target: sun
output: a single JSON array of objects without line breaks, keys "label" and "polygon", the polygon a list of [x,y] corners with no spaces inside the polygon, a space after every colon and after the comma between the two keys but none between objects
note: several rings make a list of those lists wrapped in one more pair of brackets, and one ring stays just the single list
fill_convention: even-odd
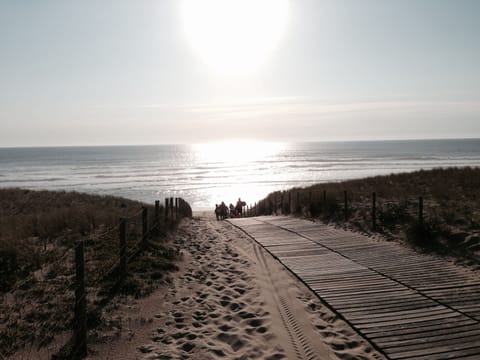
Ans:
[{"label": "sun", "polygon": [[216,72],[230,74],[243,74],[253,71],[262,65],[279,42],[286,29],[288,21],[289,4],[288,0],[183,0],[181,4],[181,15],[184,32],[188,41],[200,58]]}]

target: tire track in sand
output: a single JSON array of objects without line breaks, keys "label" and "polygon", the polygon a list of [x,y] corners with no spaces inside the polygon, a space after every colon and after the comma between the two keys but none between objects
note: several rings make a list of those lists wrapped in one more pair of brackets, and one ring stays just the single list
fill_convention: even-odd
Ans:
[{"label": "tire track in sand", "polygon": [[[258,286],[265,290],[263,295],[264,299],[271,298],[279,310],[277,318],[282,320],[278,326],[284,328],[288,336],[282,344],[289,358],[314,359],[365,360],[375,360],[386,359],[383,355],[374,350],[369,342],[360,335],[332,311],[308,288],[295,277],[291,272],[250,236],[232,223],[224,226],[225,237],[230,233],[238,252],[249,258],[251,263],[256,266],[255,270],[256,278],[265,280]],[[275,333],[281,332],[276,328]]]},{"label": "tire track in sand", "polygon": [[241,252],[245,257],[250,259],[251,264],[255,267],[256,278],[259,283],[265,308],[271,313],[272,327],[282,346],[288,359],[310,360],[327,359],[331,357],[331,353],[327,347],[322,345],[318,333],[307,314],[295,291],[295,281],[286,270],[259,245],[241,233],[235,231],[233,239],[232,234],[232,226],[224,223],[217,224],[212,221],[212,227],[223,236],[235,242],[237,251]]},{"label": "tire track in sand", "polygon": [[298,323],[296,318],[299,314],[294,307],[290,298],[285,292],[285,288],[279,286],[279,272],[272,272],[263,251],[260,246],[254,244],[253,246],[256,258],[260,268],[259,270],[263,271],[267,276],[270,281],[271,287],[274,291],[270,294],[273,298],[285,328],[289,335],[291,347],[293,348],[297,359],[302,359],[313,360],[320,359],[316,354],[306,334],[308,331]]}]

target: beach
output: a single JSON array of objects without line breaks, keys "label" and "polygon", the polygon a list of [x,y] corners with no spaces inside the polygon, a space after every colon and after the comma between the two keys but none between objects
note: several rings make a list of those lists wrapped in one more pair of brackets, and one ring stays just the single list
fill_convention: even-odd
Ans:
[{"label": "beach", "polygon": [[[315,286],[336,284],[312,278],[318,285],[307,287],[308,281],[300,280],[272,255],[272,250],[262,246],[234,224],[238,221],[247,225],[281,221],[324,227],[333,247],[342,245],[346,237],[337,231],[348,231],[348,237],[369,239],[382,249],[394,244],[398,252],[411,254],[431,253],[437,267],[451,263],[478,272],[479,241],[478,194],[479,168],[448,168],[316,185],[312,188],[295,188],[283,193],[273,193],[261,202],[265,217],[216,221],[213,210],[195,212],[168,222],[162,208],[159,231],[151,234],[148,243],[128,265],[128,276],[117,291],[109,293],[112,278],[102,276],[118,259],[119,216],[128,218],[128,247],[133,250],[141,236],[144,204],[122,198],[67,192],[36,191],[21,189],[1,189],[2,258],[15,260],[13,269],[3,268],[7,289],[2,298],[2,350],[12,359],[49,359],[68,342],[72,335],[74,308],[74,268],[73,245],[80,239],[85,240],[87,272],[88,357],[92,359],[251,359],[383,359],[377,348],[350,326],[354,324],[321,298]],[[323,263],[315,258],[319,252],[309,246],[293,257],[301,258],[301,267],[309,270]],[[475,308],[476,287],[459,278],[452,281],[466,291],[465,306]],[[371,193],[377,191],[377,227],[372,229]],[[273,226],[262,235],[268,239],[283,241]],[[343,270],[342,264],[315,275],[321,277]],[[426,198],[420,223],[417,193]],[[413,259],[421,277],[434,276]],[[446,313],[442,299],[431,311]],[[150,207],[148,223],[153,224],[154,207]],[[344,191],[346,191],[349,211],[344,211]],[[380,316],[400,316],[383,309]],[[390,253],[383,257],[387,264],[394,263]],[[375,262],[377,252],[365,256]],[[434,324],[432,331],[443,331],[439,324]],[[423,307],[411,310],[423,314]],[[363,301],[348,305],[361,307]],[[447,341],[458,342],[457,335]],[[361,254],[361,247],[353,255]]]},{"label": "beach", "polygon": [[48,1],[0,1],[0,303],[0,360],[136,360],[256,360],[407,360],[480,359],[480,41],[480,1],[390,1],[196,0],[64,2]]},{"label": "beach", "polygon": [[182,249],[183,259],[180,264],[180,270],[172,275],[172,283],[161,287],[150,296],[139,300],[130,299],[119,305],[117,309],[108,314],[115,326],[98,330],[97,339],[88,347],[92,352],[88,359],[276,359],[383,359],[382,355],[372,349],[371,345],[331,311],[307,288],[255,242],[239,230],[226,222],[218,222],[208,213],[197,213],[193,220],[185,219],[172,241]]}]

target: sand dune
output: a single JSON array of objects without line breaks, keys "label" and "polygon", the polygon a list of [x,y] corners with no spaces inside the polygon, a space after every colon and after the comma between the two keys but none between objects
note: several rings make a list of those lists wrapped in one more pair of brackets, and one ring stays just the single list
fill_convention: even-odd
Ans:
[{"label": "sand dune", "polygon": [[218,222],[208,216],[203,215],[193,220],[186,220],[176,235],[174,241],[184,252],[184,259],[179,272],[175,274],[171,285],[161,288],[148,298],[136,301],[128,300],[109,314],[116,326],[98,333],[98,342],[90,345],[90,359],[313,359],[384,359],[365,340],[327,308],[310,291],[258,245],[237,229],[225,222]]}]

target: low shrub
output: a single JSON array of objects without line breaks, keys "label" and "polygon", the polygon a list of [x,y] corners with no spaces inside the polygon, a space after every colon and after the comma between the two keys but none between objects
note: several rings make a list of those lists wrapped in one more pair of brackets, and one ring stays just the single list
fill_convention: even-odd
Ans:
[{"label": "low shrub", "polygon": [[397,224],[402,223],[408,222],[411,218],[408,212],[407,205],[404,201],[399,203],[387,203],[382,206],[378,207],[377,212],[377,217],[380,225],[387,228],[391,228]]},{"label": "low shrub", "polygon": [[16,276],[16,272],[18,268],[17,263],[17,252],[14,250],[0,250],[0,292],[4,292],[9,291],[15,282]]},{"label": "low shrub", "polygon": [[415,221],[410,224],[407,228],[406,232],[407,238],[412,244],[417,246],[423,249],[423,250],[440,252],[440,253],[444,251],[444,247],[440,240],[448,235],[446,229],[438,218],[427,219],[423,221]]},{"label": "low shrub", "polygon": [[325,201],[322,202],[322,207],[321,205],[322,211],[322,217],[326,219],[334,219],[340,216],[341,215],[340,206],[336,199],[335,198],[331,196],[327,196]]}]

